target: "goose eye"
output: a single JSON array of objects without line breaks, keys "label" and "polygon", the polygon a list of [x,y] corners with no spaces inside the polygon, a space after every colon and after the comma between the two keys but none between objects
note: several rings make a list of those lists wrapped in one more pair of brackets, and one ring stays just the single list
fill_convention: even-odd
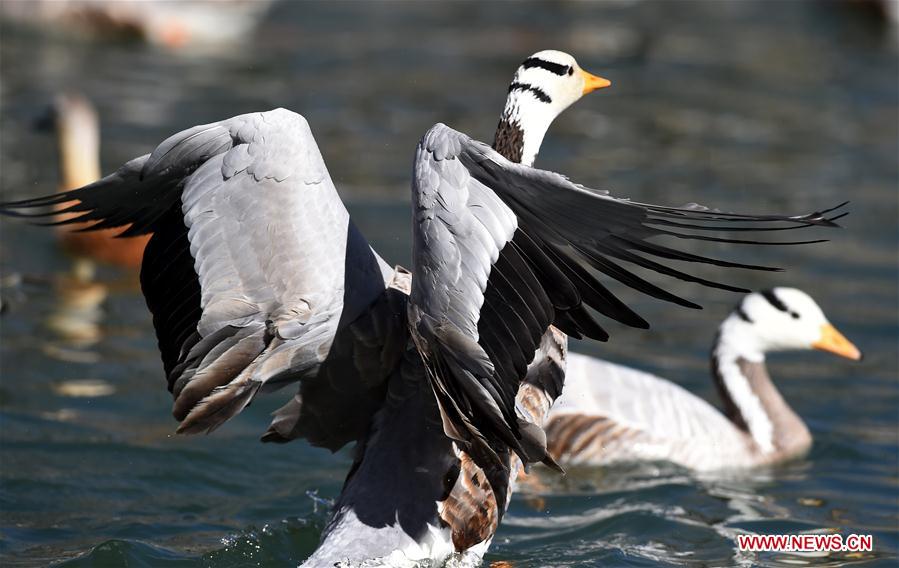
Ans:
[{"label": "goose eye", "polygon": [[574,72],[573,67],[569,66],[567,68],[567,75],[571,76]]},{"label": "goose eye", "polygon": [[789,311],[790,314],[793,319],[799,319],[800,317],[799,313],[798,313],[794,311]]}]

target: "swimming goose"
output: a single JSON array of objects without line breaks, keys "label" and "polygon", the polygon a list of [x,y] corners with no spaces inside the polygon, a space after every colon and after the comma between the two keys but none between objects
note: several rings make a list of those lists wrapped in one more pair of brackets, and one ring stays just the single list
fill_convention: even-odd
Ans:
[{"label": "swimming goose", "polygon": [[[736,290],[740,288],[695,277],[657,262],[654,258],[765,270],[683,252],[647,239],[658,237],[734,242],[753,242],[714,236],[710,232],[835,225],[833,210],[799,216],[725,214],[696,205],[675,208],[635,203],[575,184],[560,175],[509,162],[490,147],[439,123],[426,132],[417,149],[413,169],[413,255],[411,286],[402,270],[389,268],[355,228],[335,189],[305,118],[278,108],[184,130],[99,181],[68,193],[3,204],[4,213],[24,216],[53,214],[23,210],[72,203],[62,211],[81,215],[58,223],[94,222],[97,229],[123,227],[126,236],[153,233],[143,259],[141,282],[154,323],[181,433],[210,432],[243,409],[258,394],[300,381],[300,409],[311,416],[301,435],[324,447],[339,447],[352,439],[363,439],[326,534],[328,561],[401,555],[405,559],[439,560],[473,543],[464,506],[448,521],[443,503],[456,485],[465,459],[478,466],[473,477],[464,480],[475,508],[494,509],[493,528],[505,508],[512,453],[525,462],[550,461],[541,428],[528,421],[515,399],[534,354],[551,324],[566,334],[603,340],[609,336],[586,308],[632,326],[647,324],[599,282],[588,266],[648,294],[682,305],[696,305],[646,282],[615,261],[622,261],[708,286]],[[308,565],[320,565],[326,558],[317,554]]]},{"label": "swimming goose", "polygon": [[737,468],[774,463],[804,454],[813,443],[808,428],[782,397],[769,377],[765,362],[766,352],[817,349],[855,360],[861,359],[861,352],[830,324],[818,304],[807,294],[795,288],[781,287],[747,295],[720,326],[711,351],[711,375],[724,406],[724,415],[703,400],[675,384],[659,377],[575,353],[569,355],[565,390],[551,410],[546,427],[550,452],[560,463],[602,465],[618,462],[649,460],[669,461],[694,470]]}]

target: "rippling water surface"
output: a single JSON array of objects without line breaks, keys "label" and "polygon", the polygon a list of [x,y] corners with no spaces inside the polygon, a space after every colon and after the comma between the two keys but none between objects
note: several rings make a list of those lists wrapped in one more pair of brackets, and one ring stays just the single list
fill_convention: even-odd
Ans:
[{"label": "rippling water surface", "polygon": [[[606,3],[494,4],[285,3],[276,6],[250,39],[202,52],[172,52],[135,43],[115,43],[2,23],[0,178],[3,199],[48,193],[58,183],[54,141],[31,124],[57,91],[76,88],[94,100],[102,116],[104,171],[145,152],[174,131],[237,114],[283,106],[307,115],[343,198],[366,235],[389,261],[408,263],[408,181],[413,147],[426,128],[440,120],[489,142],[514,66],[543,47],[570,50],[584,67],[614,80],[614,88],[586,98],[555,121],[537,164],[640,200],[677,205],[693,201],[754,212],[811,210],[850,199],[852,213],[828,244],[794,248],[697,250],[787,267],[784,273],[729,274],[748,288],[791,284],[813,293],[833,321],[867,354],[859,365],[815,353],[772,356],[771,374],[816,437],[811,455],[780,467],[733,476],[698,476],[667,466],[572,471],[562,478],[543,473],[516,496],[487,559],[528,566],[896,565],[899,540],[899,380],[897,376],[897,202],[897,36],[862,12],[837,2],[617,2]],[[5,220],[0,224],[3,314],[0,320],[0,551],[3,566],[284,566],[298,563],[312,551],[351,460],[347,451],[333,455],[301,443],[273,447],[256,441],[282,396],[267,397],[210,437],[176,438],[150,320],[132,274],[101,267],[98,288],[81,289],[67,282],[73,263],[57,246],[52,232]],[[651,332],[614,327],[610,344],[573,344],[575,348],[665,375],[707,398],[713,398],[705,357],[716,325],[737,299],[730,294],[665,282],[708,308],[697,313],[623,293],[653,324]],[[874,534],[875,553],[798,556],[737,553],[733,536],[739,533],[830,532]],[[87,346],[64,341],[54,324],[67,301],[104,292],[98,342]]]}]

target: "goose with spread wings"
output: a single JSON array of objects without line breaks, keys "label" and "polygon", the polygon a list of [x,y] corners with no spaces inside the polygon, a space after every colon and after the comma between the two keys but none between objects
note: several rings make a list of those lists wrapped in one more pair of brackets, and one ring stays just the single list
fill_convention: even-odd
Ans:
[{"label": "goose with spread wings", "polygon": [[[694,305],[641,278],[622,263],[710,286],[740,289],[696,277],[662,263],[658,259],[762,269],[696,255],[656,242],[656,237],[734,242],[756,242],[717,236],[722,232],[830,225],[841,215],[830,211],[798,216],[757,216],[723,213],[697,206],[674,208],[635,203],[572,183],[563,176],[511,163],[489,147],[439,123],[424,135],[415,156],[413,185],[413,257],[411,295],[405,296],[409,276],[379,258],[352,222],[333,185],[305,118],[278,108],[192,128],[168,138],[150,154],[131,160],[114,173],[84,188],[57,195],[3,204],[4,213],[28,216],[31,209],[67,203],[66,213],[79,213],[61,223],[94,222],[90,229],[122,227],[124,237],[153,233],[143,259],[141,282],[154,323],[181,433],[212,431],[249,404],[255,395],[299,381],[300,389],[291,411],[292,429],[316,444],[333,448],[363,437],[362,453],[348,479],[346,493],[372,460],[382,462],[409,448],[386,447],[371,417],[400,423],[408,436],[427,429],[427,440],[441,440],[434,499],[409,505],[424,512],[410,529],[403,514],[377,522],[403,524],[405,533],[456,530],[434,514],[467,459],[483,472],[500,516],[505,504],[511,453],[525,462],[550,462],[543,432],[514,400],[534,354],[550,324],[571,336],[605,340],[609,335],[587,308],[628,325],[647,326],[646,322],[612,294],[597,278],[599,272],[649,295],[683,305]],[[419,403],[419,420],[399,420],[411,391]],[[275,424],[267,436],[280,437]]]}]

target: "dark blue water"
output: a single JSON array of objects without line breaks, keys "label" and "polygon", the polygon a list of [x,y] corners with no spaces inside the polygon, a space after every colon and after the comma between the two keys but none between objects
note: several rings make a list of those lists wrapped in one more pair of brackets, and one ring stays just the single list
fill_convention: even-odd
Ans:
[{"label": "dark blue water", "polygon": [[[307,115],[342,195],[360,227],[386,259],[406,264],[409,252],[407,198],[412,151],[420,135],[437,120],[489,141],[513,70],[524,57],[545,47],[570,51],[585,68],[614,80],[614,88],[586,98],[555,121],[537,164],[639,200],[677,205],[693,201],[748,212],[807,211],[850,199],[852,213],[828,244],[784,249],[695,247],[702,252],[786,267],[784,274],[733,273],[731,280],[752,288],[789,284],[813,294],[833,322],[867,354],[858,365],[817,353],[772,356],[771,375],[816,437],[810,456],[776,468],[732,476],[698,476],[664,465],[572,471],[563,479],[547,473],[517,496],[487,558],[520,566],[779,566],[896,565],[899,548],[899,275],[897,271],[899,231],[899,98],[896,35],[860,10],[829,2],[570,2],[547,4],[438,4],[286,3],[277,6],[248,40],[197,54],[40,31],[6,21],[0,28],[0,198],[24,197],[54,191],[57,181],[54,140],[30,125],[57,91],[77,88],[95,101],[103,119],[103,169],[110,170],[180,129],[245,112],[283,106]],[[0,322],[0,562],[5,566],[282,566],[299,564],[313,549],[351,459],[346,451],[333,455],[300,442],[278,447],[256,442],[281,395],[262,400],[210,437],[177,438],[149,316],[131,274],[100,267],[95,288],[78,289],[64,279],[73,267],[52,232],[5,220],[0,221],[3,314]],[[653,325],[651,332],[614,327],[610,344],[576,344],[572,347],[664,375],[713,400],[705,356],[716,326],[736,300],[733,295],[665,282],[708,308],[697,313],[622,293]],[[831,532],[874,534],[875,553],[801,556],[737,553],[736,533]],[[79,346],[61,338],[55,324],[65,299],[105,293],[97,343]]]}]

